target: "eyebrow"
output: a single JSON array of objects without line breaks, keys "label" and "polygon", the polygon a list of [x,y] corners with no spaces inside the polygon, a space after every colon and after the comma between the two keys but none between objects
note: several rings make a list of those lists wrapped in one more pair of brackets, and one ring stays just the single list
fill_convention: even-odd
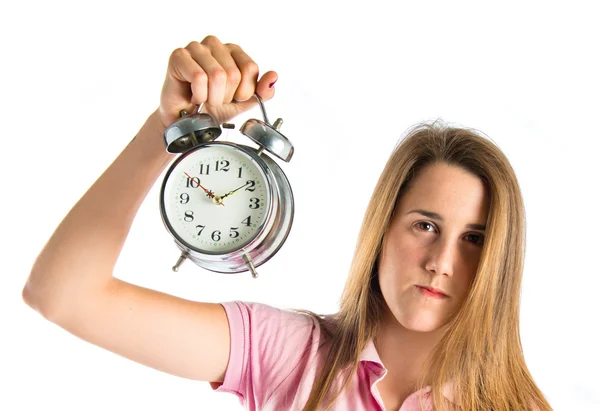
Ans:
[{"label": "eyebrow", "polygon": [[[434,212],[420,209],[415,209],[417,210],[412,210],[407,213],[408,214],[413,213],[417,213],[427,217],[433,219],[441,221],[444,221],[443,217],[439,214]],[[467,224],[465,228],[485,231],[486,227],[485,225],[475,224]]]}]

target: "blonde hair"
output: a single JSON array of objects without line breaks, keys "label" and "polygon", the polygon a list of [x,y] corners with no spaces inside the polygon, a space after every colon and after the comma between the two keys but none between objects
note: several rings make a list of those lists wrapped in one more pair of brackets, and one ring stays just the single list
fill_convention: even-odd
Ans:
[{"label": "blonde hair", "polygon": [[[331,343],[325,362],[317,377],[304,410],[330,409],[337,397],[349,384],[358,367],[360,354],[382,326],[385,303],[378,283],[377,263],[383,240],[398,200],[424,166],[434,163],[442,163],[460,167],[480,177],[488,189],[490,205],[486,226],[486,239],[475,278],[463,305],[450,321],[448,329],[426,361],[416,389],[431,385],[431,399],[435,409],[445,411],[459,406],[464,410],[552,410],[528,371],[523,354],[519,331],[519,300],[525,250],[525,214],[522,197],[515,173],[506,157],[496,145],[475,130],[448,126],[438,119],[431,124],[424,122],[411,127],[392,153],[377,183],[364,217],[348,279],[343,292],[338,313],[330,316],[321,316],[306,310],[297,310],[316,317],[326,337]],[[451,380],[453,389],[451,402],[443,395],[445,386]],[[340,373],[343,377],[341,385],[335,384]]]}]

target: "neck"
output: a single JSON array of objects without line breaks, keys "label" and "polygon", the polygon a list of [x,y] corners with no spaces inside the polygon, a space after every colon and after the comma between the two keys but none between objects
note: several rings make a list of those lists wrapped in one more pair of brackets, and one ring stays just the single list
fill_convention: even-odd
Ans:
[{"label": "neck", "polygon": [[400,389],[413,390],[415,387],[425,361],[445,332],[445,327],[429,332],[418,332],[406,328],[399,323],[390,311],[386,309],[385,324],[376,337],[374,343],[381,360],[388,371],[385,378],[387,386],[396,386]]}]

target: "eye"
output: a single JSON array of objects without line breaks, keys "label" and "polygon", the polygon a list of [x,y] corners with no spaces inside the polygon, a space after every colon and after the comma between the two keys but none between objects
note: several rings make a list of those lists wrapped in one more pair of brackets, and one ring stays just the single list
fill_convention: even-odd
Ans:
[{"label": "eye", "polygon": [[426,226],[430,227],[435,228],[432,223],[426,222],[419,222],[415,225],[424,231],[430,231]]},{"label": "eye", "polygon": [[[468,240],[467,241],[471,242],[474,244],[478,245],[482,245],[483,244],[484,236],[479,234],[468,234],[467,236]],[[474,240],[474,241],[471,240],[475,239]]]}]

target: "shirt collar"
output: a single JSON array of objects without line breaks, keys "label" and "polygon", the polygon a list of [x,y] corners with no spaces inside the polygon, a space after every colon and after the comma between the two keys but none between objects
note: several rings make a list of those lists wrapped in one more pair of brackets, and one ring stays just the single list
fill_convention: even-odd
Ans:
[{"label": "shirt collar", "polygon": [[378,364],[381,368],[385,368],[380,358],[372,340],[370,340],[364,349],[361,353],[359,357],[359,362],[370,362]]},{"label": "shirt collar", "polygon": [[[366,363],[373,364],[380,370],[376,373],[381,377],[387,373],[387,370],[383,364],[380,358],[372,340],[370,340],[359,356],[359,363]],[[453,383],[449,382],[444,385],[443,392],[444,397],[450,401],[454,403],[454,397],[452,391],[452,384]],[[427,386],[422,390],[424,394],[428,392],[432,389],[428,386]]]}]

